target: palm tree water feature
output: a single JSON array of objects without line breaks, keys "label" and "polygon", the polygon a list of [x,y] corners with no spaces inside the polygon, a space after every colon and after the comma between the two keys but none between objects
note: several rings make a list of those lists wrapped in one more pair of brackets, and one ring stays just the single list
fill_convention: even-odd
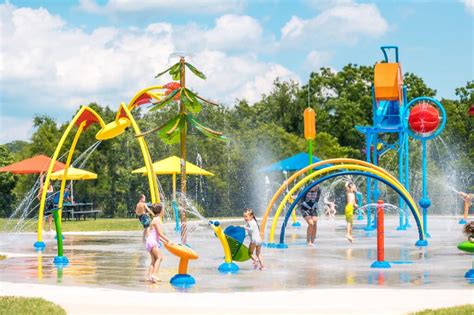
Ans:
[{"label": "palm tree water feature", "polygon": [[141,136],[158,131],[159,137],[167,144],[180,143],[181,173],[181,191],[182,197],[180,201],[180,216],[182,236],[181,243],[186,244],[186,226],[187,223],[184,197],[187,191],[186,166],[186,138],[189,124],[193,126],[204,135],[211,138],[226,142],[229,140],[220,132],[214,131],[201,123],[194,115],[200,112],[203,104],[217,105],[194,92],[186,87],[186,69],[190,70],[193,74],[202,79],[206,79],[206,76],[199,70],[189,63],[185,61],[185,57],[181,56],[178,62],[162,72],[158,73],[155,77],[156,78],[168,73],[173,80],[180,81],[168,85],[172,88],[168,95],[154,105],[150,110],[152,111],[161,109],[173,102],[177,102],[179,106],[178,114],[172,118],[161,126],[141,134]]}]

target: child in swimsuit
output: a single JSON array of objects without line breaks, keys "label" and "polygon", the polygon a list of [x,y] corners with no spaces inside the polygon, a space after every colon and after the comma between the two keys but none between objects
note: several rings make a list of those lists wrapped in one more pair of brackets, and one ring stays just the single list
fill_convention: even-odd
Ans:
[{"label": "child in swimsuit", "polygon": [[154,283],[162,281],[158,277],[159,268],[163,258],[160,248],[162,247],[162,241],[168,244],[171,244],[170,240],[164,235],[160,222],[160,218],[162,218],[163,214],[163,205],[155,203],[151,205],[151,210],[154,215],[154,217],[150,225],[150,231],[147,235],[145,243],[146,249],[149,253],[151,258],[151,262],[148,271],[148,275],[147,280]]},{"label": "child in swimsuit", "polygon": [[307,242],[308,246],[313,246],[316,237],[317,231],[317,227],[318,213],[317,209],[321,193],[321,190],[318,185],[311,188],[302,199],[302,201],[300,204],[300,211],[304,219],[308,223],[307,230]]},{"label": "child in swimsuit", "polygon": [[245,208],[243,213],[244,219],[246,223],[244,227],[247,232],[249,239],[250,237],[249,253],[254,265],[254,269],[258,268],[262,271],[264,269],[263,260],[261,255],[262,241],[260,236],[260,232],[256,218],[252,209],[248,208]]},{"label": "child in swimsuit", "polygon": [[330,201],[328,197],[325,197],[324,200],[325,205],[324,208],[325,215],[329,217],[330,218],[335,218],[336,212],[336,205],[334,201]]},{"label": "child in swimsuit", "polygon": [[150,217],[148,213],[152,214],[151,210],[148,207],[145,202],[146,198],[144,194],[141,194],[138,202],[136,206],[135,212],[138,217],[138,218],[144,229],[142,238],[144,242],[146,240],[145,239],[149,232],[149,229],[151,221]]},{"label": "child in swimsuit", "polygon": [[472,221],[470,222],[465,224],[463,230],[465,234],[468,238],[468,241],[472,243],[474,243],[474,221]]},{"label": "child in swimsuit", "polygon": [[351,242],[353,242],[352,230],[353,220],[354,208],[357,208],[356,197],[355,198],[356,187],[354,183],[353,182],[350,182],[346,183],[346,197],[345,216],[347,224],[346,227],[346,238]]}]

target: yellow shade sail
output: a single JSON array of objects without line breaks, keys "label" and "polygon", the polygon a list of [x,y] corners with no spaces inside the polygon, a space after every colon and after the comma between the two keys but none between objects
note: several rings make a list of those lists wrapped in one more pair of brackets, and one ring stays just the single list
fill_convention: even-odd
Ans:
[{"label": "yellow shade sail", "polygon": [[[98,174],[91,172],[81,169],[78,169],[73,167],[69,167],[68,169],[67,176],[66,180],[85,180],[96,179]],[[64,172],[64,169],[55,172],[51,174],[51,179],[54,180],[61,180],[63,176]]]},{"label": "yellow shade sail", "polygon": [[[180,158],[176,156],[172,156],[165,159],[158,161],[153,164],[154,173],[158,175],[162,175],[169,174],[167,175],[179,174],[181,173],[180,164]],[[195,175],[214,176],[214,174],[203,169],[189,162],[186,162],[186,174],[191,175]],[[142,167],[131,172],[145,175],[147,174],[145,167]]]}]

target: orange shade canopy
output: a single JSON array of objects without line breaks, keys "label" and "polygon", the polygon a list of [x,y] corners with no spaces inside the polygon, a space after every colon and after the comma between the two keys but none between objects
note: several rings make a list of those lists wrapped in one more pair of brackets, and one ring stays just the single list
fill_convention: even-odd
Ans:
[{"label": "orange shade canopy", "polygon": [[[44,155],[38,155],[31,158],[8,165],[0,168],[0,172],[8,172],[16,174],[36,174],[41,173],[47,171],[51,160],[50,158]],[[65,164],[60,162],[56,161],[53,168],[53,171],[57,171],[65,168]]]}]

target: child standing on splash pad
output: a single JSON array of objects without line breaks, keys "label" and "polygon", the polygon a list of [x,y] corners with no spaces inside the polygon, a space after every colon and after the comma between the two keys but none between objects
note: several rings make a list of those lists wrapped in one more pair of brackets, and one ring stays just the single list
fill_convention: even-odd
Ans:
[{"label": "child standing on splash pad", "polygon": [[144,242],[148,234],[151,221],[150,217],[148,213],[152,214],[151,210],[148,207],[145,202],[146,198],[144,194],[141,194],[138,202],[136,206],[135,212],[138,217],[138,218],[144,229],[142,238]]},{"label": "child standing on splash pad", "polygon": [[458,195],[462,198],[464,202],[464,207],[463,218],[466,222],[468,214],[470,206],[472,205],[474,197],[474,194],[470,194],[462,192],[458,192]]},{"label": "child standing on splash pad", "polygon": [[346,237],[352,244],[353,240],[352,232],[353,218],[354,210],[357,206],[355,194],[356,190],[356,185],[352,182],[347,182],[346,185],[346,197],[345,216],[347,225],[346,228]]},{"label": "child standing on splash pad", "polygon": [[147,236],[145,244],[146,248],[149,253],[151,258],[151,262],[148,271],[148,276],[147,280],[154,283],[162,281],[158,277],[159,268],[161,263],[163,259],[160,249],[162,246],[162,241],[168,244],[172,244],[168,238],[164,234],[160,223],[160,219],[163,215],[163,205],[155,203],[151,205],[151,210],[154,215],[154,217],[150,225],[150,231]]},{"label": "child standing on splash pad", "polygon": [[259,268],[260,270],[264,269],[263,261],[261,256],[262,240],[260,236],[260,232],[258,224],[255,216],[253,210],[249,208],[245,208],[243,214],[245,222],[246,220],[246,224],[244,227],[250,239],[249,252],[251,258],[253,262],[255,269]]},{"label": "child standing on splash pad", "polygon": [[309,190],[304,196],[300,205],[300,211],[304,219],[308,223],[307,232],[307,242],[308,246],[313,246],[316,237],[317,229],[317,217],[318,213],[317,211],[318,203],[320,198],[321,192],[318,184]]}]

